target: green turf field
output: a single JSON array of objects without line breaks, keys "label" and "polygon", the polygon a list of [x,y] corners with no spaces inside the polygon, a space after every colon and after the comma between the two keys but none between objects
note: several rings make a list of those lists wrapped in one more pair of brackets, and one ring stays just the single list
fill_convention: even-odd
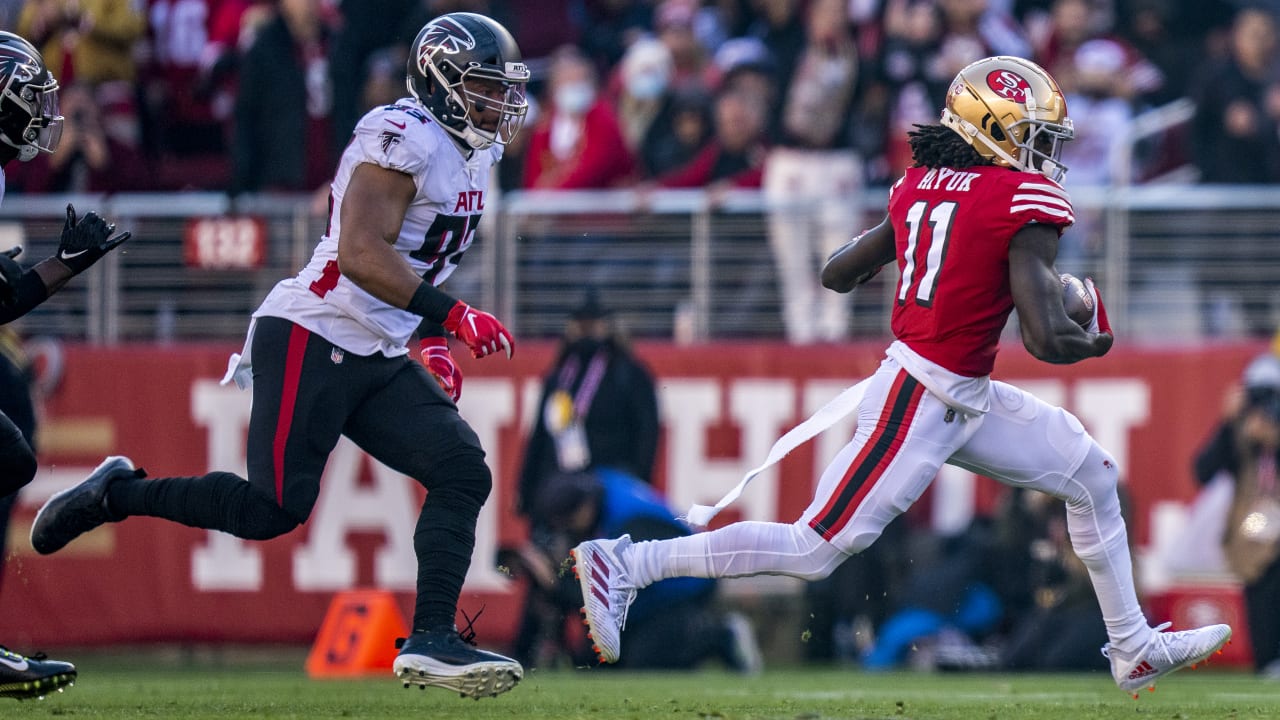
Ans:
[{"label": "green turf field", "polygon": [[198,718],[202,719],[425,718],[474,719],[512,718],[584,720],[671,718],[730,720],[760,718],[791,720],[848,719],[930,719],[1093,720],[1151,718],[1164,720],[1280,718],[1280,683],[1261,681],[1243,673],[1207,670],[1180,673],[1135,701],[1117,689],[1106,674],[1036,675],[866,674],[852,670],[824,669],[769,670],[753,679],[712,670],[681,674],[626,673],[600,669],[530,672],[515,690],[496,699],[466,700],[440,689],[403,689],[393,678],[346,681],[310,681],[301,670],[301,662],[268,663],[200,662],[173,658],[122,665],[120,658],[78,658],[81,680],[67,692],[39,701],[0,700],[0,718]]}]

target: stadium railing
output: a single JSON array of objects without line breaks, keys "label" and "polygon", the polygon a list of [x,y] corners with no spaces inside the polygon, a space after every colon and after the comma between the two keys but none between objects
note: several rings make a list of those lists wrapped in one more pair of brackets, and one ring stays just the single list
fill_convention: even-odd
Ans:
[{"label": "stadium railing", "polygon": [[[689,341],[784,338],[778,283],[768,236],[768,205],[758,192],[740,191],[714,195],[702,191],[620,192],[516,192],[488,200],[476,243],[447,286],[452,293],[495,312],[524,337],[553,337],[587,288],[597,287],[635,337]],[[19,243],[26,247],[21,260],[33,262],[53,254],[68,201],[82,212],[93,209],[135,234],[132,240],[24,320],[30,332],[108,344],[130,341],[221,341],[241,338],[249,315],[273,284],[302,267],[324,230],[325,218],[309,194],[241,197],[188,193],[159,195],[71,196],[13,196],[0,211],[0,248]],[[1280,252],[1280,187],[1157,184],[1117,188],[1070,188],[1078,222],[1063,238],[1059,269],[1097,278],[1117,329],[1136,341],[1189,342],[1236,337],[1275,328]],[[892,268],[852,295],[851,337],[885,337],[895,274]],[[880,220],[887,192],[882,188],[866,190],[859,198],[865,226]]]}]

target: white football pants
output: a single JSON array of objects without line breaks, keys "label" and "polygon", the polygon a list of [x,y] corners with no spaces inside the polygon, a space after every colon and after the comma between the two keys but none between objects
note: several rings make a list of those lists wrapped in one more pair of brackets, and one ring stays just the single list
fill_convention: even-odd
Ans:
[{"label": "white football pants", "polygon": [[668,577],[734,577],[761,574],[782,574],[809,580],[824,578],[847,557],[872,545],[887,524],[918,500],[945,461],[1012,486],[1035,489],[1066,501],[1072,547],[1088,569],[1112,643],[1125,652],[1141,646],[1149,630],[1137,599],[1127,537],[1117,492],[1119,472],[1115,460],[1092,439],[1073,415],[1007,383],[991,382],[991,410],[983,416],[967,416],[951,409],[890,359],[870,379],[858,413],[858,426],[853,438],[824,470],[813,501],[796,523],[739,522],[717,530],[669,540],[635,543],[627,555],[627,565],[638,588]]}]

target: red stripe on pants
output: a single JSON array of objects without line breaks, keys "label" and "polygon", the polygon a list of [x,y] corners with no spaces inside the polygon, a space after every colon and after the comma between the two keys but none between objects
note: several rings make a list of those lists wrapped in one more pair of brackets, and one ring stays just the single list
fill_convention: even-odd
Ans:
[{"label": "red stripe on pants", "polygon": [[[916,411],[925,388],[903,370],[900,370],[887,397],[875,429],[845,473],[822,510],[809,523],[827,540],[831,540],[848,525],[857,509],[895,458],[910,427],[910,421]],[[841,500],[848,492],[852,483],[854,492],[851,498]],[[865,466],[875,455],[874,467]],[[834,521],[829,520],[833,512],[836,517]]]},{"label": "red stripe on pants", "polygon": [[278,504],[283,505],[284,464],[286,447],[291,428],[306,347],[310,332],[300,326],[294,325],[291,332],[286,357],[282,393],[276,431],[273,441],[273,457],[275,489]]}]

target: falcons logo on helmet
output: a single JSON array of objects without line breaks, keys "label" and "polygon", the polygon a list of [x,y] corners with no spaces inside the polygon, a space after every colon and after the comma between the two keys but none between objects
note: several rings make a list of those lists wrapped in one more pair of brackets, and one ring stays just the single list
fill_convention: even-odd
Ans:
[{"label": "falcons logo on helmet", "polygon": [[420,56],[424,56],[437,49],[446,54],[456,54],[461,51],[474,49],[476,45],[476,40],[468,30],[452,18],[444,17],[432,24],[425,34],[419,49]]},{"label": "falcons logo on helmet", "polygon": [[29,82],[33,80],[40,68],[36,58],[18,48],[5,46],[0,48],[0,77],[11,76],[21,82]]}]

